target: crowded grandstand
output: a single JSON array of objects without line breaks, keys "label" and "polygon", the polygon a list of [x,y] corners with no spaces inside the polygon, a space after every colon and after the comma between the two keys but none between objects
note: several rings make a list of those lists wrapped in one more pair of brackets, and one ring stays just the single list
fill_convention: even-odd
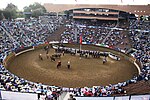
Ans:
[{"label": "crowded grandstand", "polygon": [[[44,15],[37,18],[32,18],[20,20],[12,19],[4,19],[0,21],[0,90],[5,91],[9,91],[25,93],[34,93],[38,94],[38,99],[42,100],[46,99],[47,100],[57,100],[58,98],[61,100],[59,96],[60,96],[65,92],[71,92],[74,96],[79,97],[90,97],[117,96],[121,96],[130,95],[126,89],[131,84],[141,83],[142,85],[145,84],[149,87],[150,77],[150,20],[147,21],[143,19],[143,20],[138,19],[137,17],[120,20],[113,20],[109,21],[103,20],[95,20],[74,18],[70,16],[72,12],[69,12],[70,15]],[[60,44],[67,43],[76,43],[80,44],[80,36],[82,36],[82,44],[89,44],[101,46],[108,48],[130,55],[139,62],[141,67],[139,75],[135,76],[131,79],[124,82],[121,82],[117,84],[110,84],[106,86],[81,87],[73,88],[58,86],[53,85],[53,86],[46,85],[39,82],[39,83],[29,81],[21,77],[15,75],[5,68],[6,64],[5,60],[11,53],[15,53],[21,50],[21,51],[25,48],[37,46],[41,44],[47,44],[55,42],[62,43]],[[62,25],[64,27],[64,31],[60,33],[60,39],[56,41],[49,41],[49,39],[53,35],[55,36],[56,33]],[[111,57],[115,59],[120,60],[116,55],[110,54]],[[150,93],[150,88],[147,88],[144,94]],[[135,94],[140,94],[142,93],[137,93],[135,90]],[[139,87],[142,88],[142,86]]]}]

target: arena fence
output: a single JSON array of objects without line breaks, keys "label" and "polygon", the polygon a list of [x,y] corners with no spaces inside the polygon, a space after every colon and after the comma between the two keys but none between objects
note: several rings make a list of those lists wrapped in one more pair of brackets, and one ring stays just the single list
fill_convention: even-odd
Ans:
[{"label": "arena fence", "polygon": [[6,68],[7,66],[11,61],[11,60],[15,58],[15,53],[11,53],[4,59],[3,63]]},{"label": "arena fence", "polygon": [[[10,54],[9,57],[8,55],[4,61],[4,65],[7,66],[9,63],[14,57],[26,52],[36,49],[38,49],[42,48],[47,45],[52,44],[57,44],[60,42],[58,41],[51,41],[53,42],[49,42],[49,44],[41,44],[33,46],[26,47],[15,50],[15,52]],[[118,52],[118,50],[107,47],[109,46],[101,45],[95,45],[96,46],[103,47],[101,48],[106,48],[112,50],[114,50],[114,53],[115,51],[118,55],[122,55],[136,66],[138,70],[139,75],[140,74],[142,66],[140,62],[130,55],[127,54],[123,52],[122,53],[120,49]],[[89,45],[93,45],[94,44],[87,44]],[[83,44],[86,45],[86,44],[87,43]]]},{"label": "arena fence", "polygon": [[[24,93],[18,92],[4,91],[0,91],[0,100],[38,100],[38,94],[34,93]],[[137,95],[121,96],[105,97],[76,97],[75,96],[76,100],[150,100],[150,94],[146,94],[144,95]],[[56,100],[68,100],[69,96],[65,97],[67,96],[62,96],[67,98],[59,98]],[[45,96],[43,97],[39,97],[43,100],[44,100]],[[70,94],[69,92],[68,94]]]},{"label": "arena fence", "polygon": [[29,51],[34,50],[34,46],[28,46],[30,47],[26,47],[15,50],[15,56],[16,56]]},{"label": "arena fence", "polygon": [[148,94],[146,95],[136,95],[124,96],[114,97],[116,96],[112,97],[76,97],[75,96],[76,100],[150,100],[150,95]]},{"label": "arena fence", "polygon": [[38,95],[34,93],[24,93],[18,92],[4,91],[0,91],[0,100],[38,100]]}]

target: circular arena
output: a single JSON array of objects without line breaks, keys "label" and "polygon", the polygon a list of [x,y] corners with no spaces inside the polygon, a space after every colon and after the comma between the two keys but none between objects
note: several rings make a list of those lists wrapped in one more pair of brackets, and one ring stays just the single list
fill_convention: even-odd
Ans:
[{"label": "circular arena", "polygon": [[[60,5],[46,4],[45,7],[49,12],[45,13],[43,7],[35,10],[35,6],[39,3],[34,3],[32,9],[31,5],[28,7],[31,12],[24,11],[26,18],[16,18],[12,13],[18,10],[8,12],[6,9],[0,11],[0,91],[0,99],[18,100],[18,98],[22,100],[68,100],[70,93],[74,95],[77,100],[102,100],[100,99],[117,100],[119,99],[136,100],[140,98],[150,100],[150,26],[149,5],[138,6],[132,5],[83,5]],[[58,11],[63,9],[67,11],[60,12]],[[43,15],[37,15],[39,11]],[[17,15],[21,17],[22,12]],[[57,12],[52,8],[56,8]],[[73,99],[72,95],[69,99]],[[10,4],[11,5],[16,8],[14,5]],[[34,94],[34,97],[30,96]],[[109,96],[108,98],[103,96]]]},{"label": "circular arena", "polygon": [[[105,52],[110,52],[116,54],[122,60],[116,60],[109,57],[106,58],[107,62],[103,64],[103,60],[104,56],[96,57],[98,58],[88,57],[80,57],[77,53],[76,55],[72,55],[67,53],[62,54],[60,58],[56,58],[56,60],[55,61],[51,61],[49,57],[47,57],[46,52],[43,48],[44,47],[36,48],[31,51],[29,51],[14,57],[14,58],[8,61],[9,64],[5,67],[12,73],[13,73],[18,76],[28,80],[30,81],[37,82],[45,84],[58,86],[69,87],[82,87],[87,86],[89,87],[101,85],[115,84],[121,82],[126,81],[130,79],[134,76],[138,76],[138,71],[135,65],[130,61],[128,60],[131,58],[124,54],[119,53],[116,51],[101,47],[90,45],[82,45],[82,49],[85,50],[89,50]],[[65,44],[66,47],[73,48],[79,48],[79,45],[69,44]],[[50,48],[48,55],[49,56],[53,55],[56,51],[54,49]],[[58,61],[61,61],[62,64],[60,68],[56,67]],[[69,70],[67,67],[67,62],[70,61],[71,65],[70,63],[71,68]],[[42,54],[42,59],[44,60],[39,59],[39,54]]]}]

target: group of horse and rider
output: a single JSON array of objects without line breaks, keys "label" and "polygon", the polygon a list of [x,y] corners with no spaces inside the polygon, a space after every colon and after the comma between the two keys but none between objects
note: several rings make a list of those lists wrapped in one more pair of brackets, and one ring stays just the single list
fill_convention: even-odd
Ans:
[{"label": "group of horse and rider", "polygon": [[[50,47],[48,46],[44,47],[45,52],[46,50],[46,58],[49,59],[50,57],[51,61],[57,61],[55,60],[61,58],[62,54],[64,56],[65,53],[68,53],[72,55],[77,55],[77,54],[81,57],[79,58],[83,57],[87,58],[89,57],[96,58],[100,58],[100,56],[103,56],[103,63],[104,65],[107,61],[107,58],[109,54],[105,52],[94,51],[90,50],[83,50],[71,48],[64,47],[58,46],[52,46],[53,49],[55,49],[55,53],[53,55],[49,56],[49,52],[50,48]],[[59,69],[60,68],[61,68],[62,63],[61,63],[60,59],[57,63],[56,67]],[[67,68],[70,69],[70,61],[68,61],[67,64]],[[39,59],[43,60],[42,54],[39,54]]]},{"label": "group of horse and rider", "polygon": [[[55,49],[55,53],[53,55],[49,56],[50,47],[49,46],[45,46],[44,49],[46,52],[46,58],[49,59],[50,57],[50,60],[55,62],[57,58],[58,59],[61,58],[62,54],[64,57],[64,52],[60,53],[58,53]],[[61,68],[62,63],[61,63],[60,59],[57,63],[56,68],[57,66],[57,69]],[[43,58],[43,56],[40,52],[39,57],[39,59],[41,60],[45,60]],[[70,61],[68,61],[67,64],[67,68],[70,69]]]}]

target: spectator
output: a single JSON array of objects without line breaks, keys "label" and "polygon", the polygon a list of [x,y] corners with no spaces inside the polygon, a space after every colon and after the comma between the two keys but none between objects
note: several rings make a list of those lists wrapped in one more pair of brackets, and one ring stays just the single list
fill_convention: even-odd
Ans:
[{"label": "spectator", "polygon": [[70,98],[67,100],[77,100],[72,96],[74,95],[70,94]]}]

